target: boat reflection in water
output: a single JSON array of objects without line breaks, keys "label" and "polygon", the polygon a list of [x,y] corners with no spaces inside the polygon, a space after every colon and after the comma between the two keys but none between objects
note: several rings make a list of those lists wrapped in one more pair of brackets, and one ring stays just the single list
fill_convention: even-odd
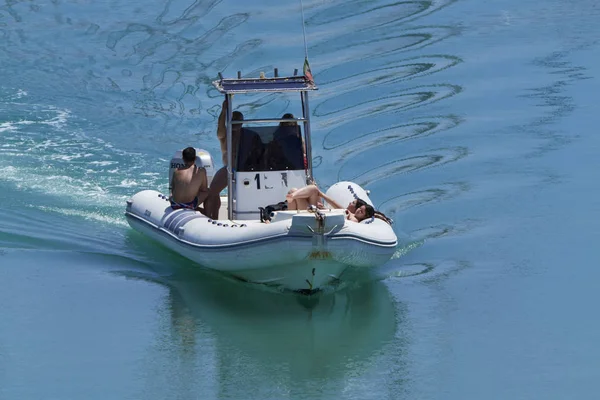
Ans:
[{"label": "boat reflection in water", "polygon": [[[176,376],[181,384],[182,375],[193,381],[203,380],[202,390],[210,386],[222,396],[245,396],[251,394],[264,398],[266,389],[270,395],[289,394],[298,390],[306,394],[306,385],[312,386],[308,391],[319,389],[314,384],[327,384],[327,392],[342,390],[349,375],[356,377],[376,364],[385,347],[394,340],[397,323],[396,307],[386,286],[378,281],[367,281],[354,288],[343,288],[334,292],[308,296],[268,291],[209,272],[178,268],[171,268],[176,273],[165,278],[152,274],[123,273],[130,277],[139,278],[162,284],[169,289],[167,310],[170,314],[170,328],[161,329],[161,357],[180,358],[174,364],[169,360],[171,375]],[[156,355],[150,355],[153,364],[157,364]],[[148,371],[148,376],[156,376],[157,371]],[[165,346],[169,348],[168,357],[164,351]],[[197,388],[197,383],[186,383]],[[184,260],[177,256],[175,262]],[[158,364],[166,365],[163,359]],[[164,382],[169,386],[176,383]]]}]

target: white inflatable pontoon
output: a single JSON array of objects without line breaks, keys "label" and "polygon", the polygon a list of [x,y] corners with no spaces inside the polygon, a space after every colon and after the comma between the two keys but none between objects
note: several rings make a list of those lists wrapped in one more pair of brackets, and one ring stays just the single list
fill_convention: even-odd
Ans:
[{"label": "white inflatable pontoon", "polygon": [[[318,88],[304,76],[294,77],[259,79],[221,79],[213,83],[218,90],[227,96],[229,105],[226,121],[229,162],[228,175],[227,195],[223,197],[218,221],[210,219],[198,211],[184,209],[172,210],[167,194],[152,190],[144,190],[136,194],[127,202],[126,217],[132,227],[200,265],[229,274],[249,282],[267,284],[305,293],[311,293],[341,278],[344,271],[350,267],[368,268],[381,265],[390,259],[397,247],[397,238],[391,226],[381,219],[371,218],[359,223],[347,220],[343,209],[302,210],[271,211],[269,224],[262,221],[260,208],[283,201],[290,188],[299,188],[313,182],[308,93]],[[273,118],[232,121],[233,95],[259,92],[300,92],[301,117],[291,119]],[[373,205],[366,191],[357,184],[350,182],[338,182],[329,188],[326,194],[344,207],[357,197]],[[196,165],[205,168],[210,183],[215,172],[214,162],[208,151],[197,149]],[[232,123],[243,123],[236,160],[232,160]],[[170,184],[173,171],[182,163],[180,151],[171,159],[169,179]],[[295,126],[282,126],[280,122],[295,122]]]}]

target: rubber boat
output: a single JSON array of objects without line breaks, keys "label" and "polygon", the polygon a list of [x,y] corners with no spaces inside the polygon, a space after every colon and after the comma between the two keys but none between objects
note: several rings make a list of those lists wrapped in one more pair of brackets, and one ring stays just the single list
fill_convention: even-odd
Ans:
[{"label": "rubber boat", "polygon": [[[398,240],[390,224],[380,219],[370,218],[359,223],[347,220],[344,209],[332,209],[326,203],[324,209],[271,211],[267,216],[269,223],[264,222],[266,206],[281,203],[291,187],[299,188],[314,182],[313,175],[309,101],[308,93],[318,89],[313,80],[300,76],[247,79],[239,77],[225,80],[222,76],[212,83],[218,91],[226,96],[230,106],[226,115],[228,166],[228,187],[221,196],[222,203],[218,220],[210,219],[198,211],[170,208],[169,194],[150,189],[138,192],[127,201],[125,215],[130,226],[201,266],[222,272],[242,280],[310,294],[327,286],[337,283],[348,268],[374,268],[387,262],[395,252]],[[243,95],[264,95],[284,106],[293,104],[284,97],[299,95],[295,103],[300,109],[294,118],[273,117],[232,121],[233,98]],[[353,182],[343,181],[330,186],[325,193],[341,205],[346,205],[358,197],[373,206],[368,191]],[[198,147],[196,165],[205,168],[210,183],[216,171],[212,154]],[[243,123],[237,146],[237,158],[232,161],[232,124]],[[183,161],[179,150],[171,159],[169,173],[169,191],[173,172]]]}]

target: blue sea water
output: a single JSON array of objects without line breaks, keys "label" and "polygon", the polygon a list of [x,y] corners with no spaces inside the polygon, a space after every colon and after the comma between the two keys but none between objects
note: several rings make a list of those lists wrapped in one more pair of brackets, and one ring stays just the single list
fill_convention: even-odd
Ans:
[{"label": "blue sea water", "polygon": [[[394,228],[413,242],[386,265],[329,294],[312,299],[268,292],[207,272],[131,230],[123,217],[126,198],[144,188],[167,189],[167,162],[175,151],[191,144],[219,153],[215,130],[221,99],[210,83],[219,72],[254,76],[277,67],[282,75],[302,68],[304,49],[300,3],[296,1],[51,1],[2,2],[0,11],[0,399],[594,399],[600,374],[600,323],[597,319],[600,197],[596,184],[600,170],[597,102],[600,68],[600,6],[592,1],[316,1],[304,1],[308,54],[319,91],[311,98],[315,175],[324,188],[341,179],[353,180],[370,189],[377,207],[395,219]],[[249,117],[271,107],[269,100],[259,97],[240,106]]]}]

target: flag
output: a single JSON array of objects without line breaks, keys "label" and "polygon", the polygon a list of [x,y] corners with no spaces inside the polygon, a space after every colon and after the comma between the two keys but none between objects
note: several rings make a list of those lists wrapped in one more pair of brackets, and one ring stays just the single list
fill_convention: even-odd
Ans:
[{"label": "flag", "polygon": [[304,76],[310,81],[308,82],[314,83],[314,79],[311,71],[307,57],[305,57],[305,61],[304,63],[303,70]]}]

